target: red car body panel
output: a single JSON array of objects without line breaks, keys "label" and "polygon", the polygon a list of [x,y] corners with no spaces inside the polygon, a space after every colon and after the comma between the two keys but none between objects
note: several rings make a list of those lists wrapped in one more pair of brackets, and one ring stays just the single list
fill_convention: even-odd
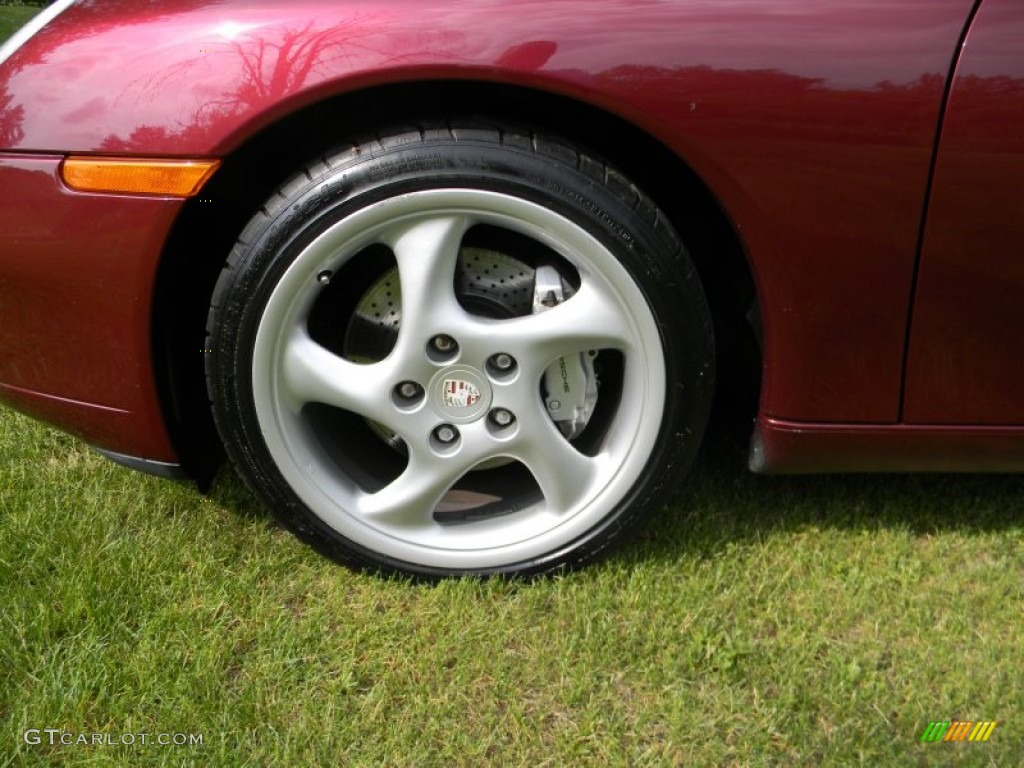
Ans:
[{"label": "red car body panel", "polygon": [[913,423],[1024,425],[1024,187],[1024,12],[1016,0],[985,0],[975,19],[959,62],[944,121],[921,265],[907,369],[906,420]]},{"label": "red car body panel", "polygon": [[[679,156],[708,186],[734,225],[754,273],[764,330],[764,361],[759,438],[760,469],[860,469],[866,439],[855,438],[844,460],[842,424],[900,424],[905,355],[920,236],[946,82],[974,0],[781,0],[759,3],[706,0],[559,0],[282,2],[85,0],[63,13],[0,68],[0,173],[7,231],[46,231],[27,249],[5,237],[0,252],[1,346],[19,359],[0,367],[4,398],[118,452],[172,461],[153,381],[149,317],[153,277],[180,202],[71,194],[54,179],[55,158],[12,160],[30,154],[89,152],[181,156],[225,156],[266,126],[318,100],[387,84],[445,80],[503,83],[565,96],[615,114],[646,132]],[[905,409],[913,421],[960,421],[931,377],[947,358],[925,359],[943,325],[950,284],[966,292],[964,240],[943,247],[946,236],[932,215],[917,297]],[[956,207],[957,162],[967,162],[974,106],[963,107],[964,139],[944,138],[934,200],[937,211]],[[826,463],[793,448],[795,441],[814,448],[815,423],[832,450]],[[1002,423],[1000,405],[978,403],[969,423]],[[45,369],[25,370],[28,338],[44,346]],[[55,398],[82,402],[76,416],[31,405]],[[947,112],[953,117],[969,99],[963,67]],[[95,407],[114,408],[131,428],[103,428]],[[910,435],[899,426],[861,431],[886,455],[884,434]],[[1006,0],[984,0],[1019,26],[1024,15]],[[946,453],[940,431],[931,434],[934,456],[961,455],[956,442]],[[1011,256],[995,246],[989,263],[1003,270]],[[36,204],[18,203],[22,179],[34,191]],[[947,347],[953,351],[975,332],[967,328]],[[47,294],[23,288],[48,285]]]},{"label": "red car body panel", "polygon": [[925,425],[900,425],[804,424],[761,418],[754,436],[750,460],[751,468],[759,472],[782,473],[808,473],[850,471],[865,472],[1024,472],[1024,431],[1013,427]]},{"label": "red car body panel", "polygon": [[59,157],[0,155],[0,276],[0,394],[7,402],[69,430],[98,447],[161,461],[175,460],[156,397],[150,341],[150,294],[164,238],[181,204],[181,200],[79,194],[68,191],[58,178]]}]

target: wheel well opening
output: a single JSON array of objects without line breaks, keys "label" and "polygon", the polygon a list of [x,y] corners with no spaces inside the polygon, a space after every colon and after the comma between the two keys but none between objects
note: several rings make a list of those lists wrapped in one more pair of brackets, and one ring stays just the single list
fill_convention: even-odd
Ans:
[{"label": "wheel well opening", "polygon": [[225,456],[210,413],[204,378],[206,319],[215,284],[234,242],[251,216],[290,175],[325,151],[390,126],[415,125],[420,121],[456,118],[492,124],[520,125],[557,135],[611,162],[651,197],[671,220],[694,259],[710,304],[715,327],[718,376],[715,411],[748,426],[756,410],[761,361],[755,337],[757,324],[754,282],[738,236],[711,192],[683,161],[654,138],[623,119],[592,106],[561,96],[493,83],[427,82],[381,87],[340,96],[295,113],[252,136],[223,159],[222,166],[200,195],[187,201],[168,239],[155,285],[153,324],[154,362],[165,420],[185,471],[203,486],[208,484]]}]

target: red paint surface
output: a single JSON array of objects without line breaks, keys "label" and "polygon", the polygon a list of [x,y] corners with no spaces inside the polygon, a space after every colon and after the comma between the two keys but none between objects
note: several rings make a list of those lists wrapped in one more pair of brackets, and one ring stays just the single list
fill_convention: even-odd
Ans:
[{"label": "red paint surface", "polygon": [[766,474],[869,472],[1024,472],[1024,428],[985,426],[806,424],[761,418],[758,422],[754,439],[762,465],[753,468]]},{"label": "red paint surface", "polygon": [[1024,7],[1015,0],[985,0],[967,38],[945,119],[923,254],[908,360],[905,420],[918,423],[1024,424]]},{"label": "red paint surface", "polygon": [[[224,155],[256,131],[300,107],[330,96],[382,84],[439,78],[510,83],[570,96],[624,117],[673,149],[709,186],[732,219],[755,272],[764,320],[766,367],[761,413],[797,421],[893,423],[898,417],[907,316],[919,228],[943,87],[972,0],[784,0],[756,3],[727,0],[559,0],[278,2],[85,0],[61,16],[0,69],[0,146],[27,152],[91,151],[179,155]],[[12,366],[29,366],[31,389],[119,407],[157,422],[145,336],[155,255],[175,209],[172,203],[118,199],[72,201],[55,194],[57,216],[30,215],[23,224],[40,229],[63,271],[46,271],[50,294],[68,295],[73,301],[32,304],[21,298],[19,312],[58,307],[32,334],[47,349],[42,369],[4,337],[19,359],[0,372],[4,382]],[[17,265],[0,267],[6,281],[28,268],[27,250],[4,246]],[[18,276],[30,294],[42,270]],[[80,344],[70,344],[54,331],[74,327]],[[41,190],[39,178],[7,176]],[[112,344],[95,340],[105,334],[124,334]]]},{"label": "red paint surface", "polygon": [[66,190],[57,178],[59,158],[0,155],[0,363],[0,399],[102,447],[129,454],[170,461],[175,459],[164,429],[155,390],[150,353],[149,297],[164,235],[180,206],[180,201],[77,194]]}]

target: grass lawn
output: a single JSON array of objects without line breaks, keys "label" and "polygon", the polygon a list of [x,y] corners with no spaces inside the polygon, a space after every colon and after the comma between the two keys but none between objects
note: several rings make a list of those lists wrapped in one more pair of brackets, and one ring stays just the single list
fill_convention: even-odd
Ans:
[{"label": "grass lawn", "polygon": [[[700,464],[688,494],[662,515],[641,540],[608,562],[569,576],[527,584],[463,581],[423,587],[354,574],[323,560],[281,531],[226,472],[209,500],[187,487],[146,477],[108,463],[72,439],[0,408],[0,756],[0,766],[53,764],[380,765],[1020,765],[1024,685],[1021,678],[1024,478],[955,476],[759,478],[744,474],[721,449]],[[28,728],[81,733],[202,733],[201,747],[25,745]],[[998,720],[987,744],[920,743],[929,720]]]},{"label": "grass lawn", "polygon": [[[351,573],[320,558],[278,528],[226,471],[211,496],[114,466],[68,437],[0,407],[0,766],[89,765],[344,766],[811,766],[1020,766],[1024,752],[1024,622],[1024,477],[939,476],[760,478],[746,474],[731,444],[714,441],[684,495],[659,517],[641,539],[611,560],[576,574],[531,583],[459,581],[424,587]],[[998,720],[987,743],[920,743],[929,720]],[[0,6],[0,30],[13,30],[32,10]],[[154,743],[163,734],[201,735],[202,744],[164,746]],[[61,745],[97,732],[114,744]],[[40,744],[26,744],[26,730],[38,729]]]},{"label": "grass lawn", "polygon": [[18,4],[12,5],[0,4],[0,43],[10,36],[33,16],[39,12],[40,8],[25,6]]}]

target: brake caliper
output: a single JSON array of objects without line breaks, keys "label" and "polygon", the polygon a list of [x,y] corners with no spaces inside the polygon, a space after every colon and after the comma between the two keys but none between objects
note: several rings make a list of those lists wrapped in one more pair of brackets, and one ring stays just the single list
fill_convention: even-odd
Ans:
[{"label": "brake caliper", "polygon": [[[543,380],[544,398],[548,413],[565,437],[571,440],[583,432],[596,406],[598,393],[594,363],[597,353],[595,349],[560,357],[546,369]],[[572,297],[573,288],[564,281],[558,271],[553,266],[538,266],[535,271],[534,297],[532,310],[534,314],[548,310]]]}]

